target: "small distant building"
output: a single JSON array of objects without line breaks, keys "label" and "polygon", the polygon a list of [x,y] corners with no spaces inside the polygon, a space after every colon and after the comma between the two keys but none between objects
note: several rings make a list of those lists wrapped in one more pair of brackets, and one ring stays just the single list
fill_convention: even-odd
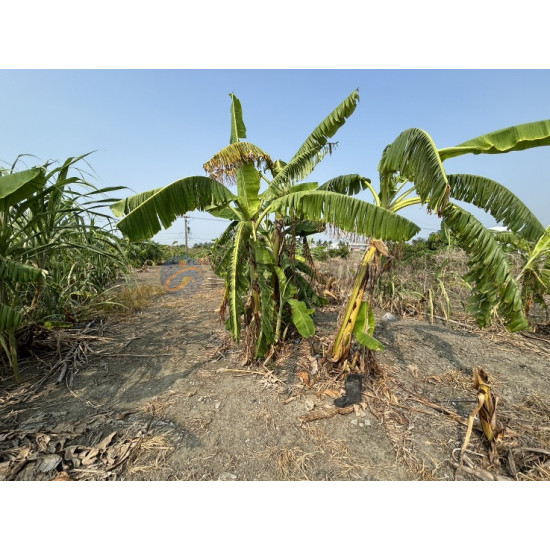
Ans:
[{"label": "small distant building", "polygon": [[367,245],[363,243],[350,243],[349,246],[351,251],[366,251],[367,247]]}]

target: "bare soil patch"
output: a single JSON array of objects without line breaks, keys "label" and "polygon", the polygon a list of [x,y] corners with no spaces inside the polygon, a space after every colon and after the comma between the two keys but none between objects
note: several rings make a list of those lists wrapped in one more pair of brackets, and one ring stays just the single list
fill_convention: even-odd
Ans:
[{"label": "bare soil patch", "polygon": [[[63,381],[56,385],[56,376],[44,379],[52,363],[28,360],[23,371],[24,383],[16,387],[4,380],[0,388],[0,480],[454,480],[459,452],[465,437],[467,420],[477,401],[472,382],[472,369],[479,365],[489,374],[494,392],[500,397],[496,416],[504,428],[499,464],[489,463],[487,445],[476,422],[463,469],[457,479],[548,479],[550,475],[550,339],[542,334],[535,339],[496,331],[481,332],[455,324],[431,324],[416,318],[379,323],[375,335],[387,348],[377,355],[382,375],[371,374],[364,380],[363,403],[346,414],[332,414],[334,398],[343,387],[343,379],[335,376],[321,358],[336,324],[339,306],[328,306],[316,314],[317,335],[309,341],[297,339],[283,349],[275,362],[245,367],[240,349],[233,345],[215,313],[224,291],[207,268],[202,286],[183,294],[159,294],[141,313],[106,320],[85,338],[87,363],[72,365]],[[158,268],[136,274],[140,285],[160,285]]]}]

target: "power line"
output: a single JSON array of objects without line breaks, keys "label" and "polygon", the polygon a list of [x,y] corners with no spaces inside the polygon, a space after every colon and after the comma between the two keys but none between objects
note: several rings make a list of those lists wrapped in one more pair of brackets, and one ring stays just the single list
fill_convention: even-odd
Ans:
[{"label": "power line", "polygon": [[195,217],[187,216],[191,219],[201,220],[210,221],[214,221],[227,223],[231,223],[231,220],[225,220],[214,218],[209,218]]}]

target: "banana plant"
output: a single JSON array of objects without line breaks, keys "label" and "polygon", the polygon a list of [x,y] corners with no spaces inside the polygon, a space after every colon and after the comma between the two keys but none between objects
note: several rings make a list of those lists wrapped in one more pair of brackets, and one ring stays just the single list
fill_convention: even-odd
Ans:
[{"label": "banana plant", "polygon": [[547,318],[549,309],[544,297],[550,293],[550,225],[537,241],[531,241],[511,231],[493,233],[495,239],[507,250],[511,249],[522,257],[523,265],[516,279],[521,286],[522,299],[526,317],[535,302],[546,312]]},{"label": "banana plant", "polygon": [[[243,320],[255,343],[255,356],[262,357],[287,332],[281,328],[289,318],[303,337],[313,334],[311,303],[314,294],[304,275],[311,274],[304,257],[297,257],[290,238],[290,248],[286,246],[288,236],[297,237],[306,235],[320,224],[327,224],[364,235],[373,235],[381,239],[407,240],[420,230],[415,224],[393,213],[347,195],[366,186],[366,180],[357,176],[342,176],[320,186],[315,182],[303,182],[326,155],[331,154],[336,145],[328,141],[354,112],[359,98],[358,91],[354,91],[315,128],[288,162],[273,159],[257,145],[244,141],[246,133],[240,101],[231,93],[231,121],[230,144],[212,157],[203,167],[210,177],[196,176],[186,177],[167,186],[134,195],[112,206],[115,215],[123,217],[117,227],[133,241],[150,238],[163,228],[168,228],[177,217],[196,209],[232,221],[218,240],[217,247],[225,249],[214,269],[225,281],[225,293],[220,311],[228,309],[227,326],[235,340],[239,339]],[[236,184],[236,195],[229,189]]]},{"label": "banana plant", "polygon": [[[378,193],[371,184],[367,186],[376,206],[394,213],[413,205],[422,204],[427,206],[428,212],[436,212],[447,230],[457,239],[458,243],[470,256],[469,271],[466,278],[473,288],[469,303],[469,310],[481,328],[490,324],[492,315],[497,311],[510,331],[524,330],[528,326],[517,282],[512,275],[505,255],[492,234],[472,215],[455,204],[452,200],[461,200],[481,208],[524,238],[538,240],[546,230],[520,199],[499,183],[480,176],[465,174],[447,175],[443,163],[446,159],[465,154],[499,154],[542,146],[550,145],[550,119],[507,128],[478,137],[451,148],[438,149],[430,135],[423,130],[415,128],[404,131],[384,151],[379,164],[380,187]],[[344,316],[332,347],[331,360],[337,363],[349,350],[349,345],[342,346],[342,342],[349,344],[358,308],[357,295],[366,284],[367,270],[362,267],[371,261],[367,258],[370,248],[365,254]]]}]

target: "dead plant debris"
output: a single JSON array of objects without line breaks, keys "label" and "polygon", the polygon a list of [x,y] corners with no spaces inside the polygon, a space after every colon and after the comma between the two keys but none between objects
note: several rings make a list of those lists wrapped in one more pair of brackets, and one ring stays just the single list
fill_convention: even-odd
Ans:
[{"label": "dead plant debris", "polygon": [[[308,340],[297,337],[273,348],[263,361],[255,361],[231,342],[223,327],[204,313],[213,311],[220,297],[210,290],[185,299],[159,298],[158,307],[118,320],[54,331],[35,342],[33,355],[21,359],[21,371],[34,373],[25,385],[12,386],[4,380],[0,388],[0,480],[9,480],[222,479],[249,479],[245,475],[253,470],[246,460],[259,461],[262,467],[252,475],[274,479],[440,479],[505,480],[550,480],[550,400],[544,369],[550,358],[549,334],[511,335],[498,326],[481,332],[465,318],[433,324],[407,319],[378,328],[387,350],[377,359],[353,347],[345,369],[326,360],[339,306],[332,304],[316,313],[317,334]],[[84,383],[91,371],[107,376],[113,360],[129,371],[137,367],[145,369],[132,382],[142,390],[144,380],[151,385],[147,405],[115,411],[98,403]],[[491,444],[484,433],[481,414],[472,416],[480,390],[472,385],[472,367],[478,363],[491,378],[491,390],[499,396],[497,436]],[[345,377],[352,373],[363,375],[362,403],[340,410],[331,403],[343,393]],[[373,445],[375,435],[383,440],[381,455],[365,462],[364,449]],[[329,289],[337,299],[345,298],[346,288],[340,277]],[[243,392],[241,402],[231,404],[227,388]],[[110,375],[122,395],[129,382]],[[89,405],[77,414],[74,410],[75,397]],[[246,449],[221,447],[241,440]],[[483,420],[491,425],[497,403]],[[62,410],[67,402],[72,402],[72,416]],[[83,382],[75,392],[70,389],[74,382]],[[252,390],[262,399],[247,399]],[[466,438],[470,416],[471,428],[467,445]],[[464,445],[462,469],[459,455]],[[246,424],[247,435],[238,431]],[[214,398],[198,400],[203,394]]]},{"label": "dead plant debris", "polygon": [[141,414],[119,413],[112,411],[103,411],[72,422],[58,422],[57,417],[51,414],[40,413],[24,423],[17,429],[7,429],[0,424],[0,481],[21,480],[119,480],[128,466],[138,455],[141,450],[149,450],[156,447],[166,450],[166,435],[155,433],[159,427],[155,421]]}]

